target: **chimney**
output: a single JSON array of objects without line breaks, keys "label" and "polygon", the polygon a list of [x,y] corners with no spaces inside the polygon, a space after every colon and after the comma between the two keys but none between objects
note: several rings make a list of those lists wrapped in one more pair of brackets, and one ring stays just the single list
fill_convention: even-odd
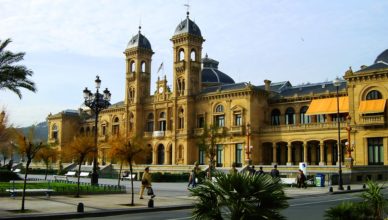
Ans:
[{"label": "chimney", "polygon": [[270,91],[270,87],[271,81],[266,79],[267,80],[264,80],[265,85],[265,89],[266,91]]}]

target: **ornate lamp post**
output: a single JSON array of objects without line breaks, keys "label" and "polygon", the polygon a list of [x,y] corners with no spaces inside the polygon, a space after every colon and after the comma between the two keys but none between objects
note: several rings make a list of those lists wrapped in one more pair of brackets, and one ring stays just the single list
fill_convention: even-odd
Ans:
[{"label": "ornate lamp post", "polygon": [[96,89],[96,93],[93,94],[87,87],[83,90],[84,100],[85,98],[84,104],[89,107],[91,108],[95,115],[95,125],[94,134],[95,150],[93,158],[93,170],[91,176],[91,184],[93,185],[97,185],[98,183],[98,174],[97,169],[98,165],[98,147],[97,143],[98,131],[98,118],[100,111],[107,108],[110,104],[111,93],[110,92],[107,88],[103,91],[103,94],[99,93],[100,85],[101,85],[101,81],[97,75],[96,78],[95,83]]},{"label": "ornate lamp post", "polygon": [[250,165],[252,161],[250,157],[251,151],[253,147],[251,146],[250,145],[250,137],[251,133],[250,126],[249,122],[246,126],[246,130],[247,144],[245,147],[246,155],[246,160],[248,165]]},{"label": "ornate lamp post", "polygon": [[339,176],[338,183],[338,190],[344,190],[343,186],[342,173],[342,169],[341,165],[342,161],[342,149],[340,135],[340,129],[339,110],[339,87],[341,83],[337,76],[337,78],[333,81],[333,85],[336,87],[337,105],[337,116],[338,134],[338,140],[337,144],[338,148],[338,156],[339,168],[338,172]]}]

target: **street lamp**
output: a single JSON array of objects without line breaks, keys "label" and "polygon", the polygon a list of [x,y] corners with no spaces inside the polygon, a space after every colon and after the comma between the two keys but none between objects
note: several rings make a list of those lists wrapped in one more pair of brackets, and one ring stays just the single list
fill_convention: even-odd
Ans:
[{"label": "street lamp", "polygon": [[251,134],[250,125],[249,122],[246,126],[246,132],[247,140],[247,144],[245,149],[246,153],[246,160],[249,166],[250,165],[252,161],[250,157],[251,151],[253,147],[251,146],[250,145],[250,136]]},{"label": "street lamp", "polygon": [[83,90],[84,99],[85,99],[84,103],[86,106],[91,108],[95,115],[95,124],[94,135],[95,151],[93,157],[93,170],[91,176],[91,184],[93,185],[97,185],[98,183],[98,175],[97,171],[98,155],[97,138],[98,134],[98,116],[99,114],[102,110],[107,108],[110,104],[111,93],[110,92],[107,88],[103,91],[103,94],[99,93],[100,85],[101,85],[101,81],[97,75],[96,78],[95,83],[96,89],[96,93],[93,94],[87,87]]},{"label": "street lamp", "polygon": [[342,149],[340,135],[340,127],[339,108],[339,87],[341,83],[337,76],[337,78],[333,81],[333,84],[336,88],[337,106],[337,116],[338,134],[338,140],[337,144],[338,148],[338,155],[339,167],[338,174],[339,172],[338,186],[338,190],[344,190],[343,186],[342,175],[342,170],[341,166],[342,160]]}]

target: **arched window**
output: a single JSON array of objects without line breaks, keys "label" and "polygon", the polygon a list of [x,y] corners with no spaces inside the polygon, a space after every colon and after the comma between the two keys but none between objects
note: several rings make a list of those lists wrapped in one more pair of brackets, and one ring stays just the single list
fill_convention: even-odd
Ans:
[{"label": "arched window", "polygon": [[52,127],[52,133],[51,138],[57,140],[58,138],[58,128],[56,124],[55,123]]},{"label": "arched window", "polygon": [[154,117],[153,113],[149,113],[147,119],[147,127],[146,125],[147,129],[145,129],[149,132],[152,132],[153,130],[154,121]]},{"label": "arched window", "polygon": [[81,127],[80,130],[80,134],[83,135],[84,135],[85,131],[84,127]]},{"label": "arched window", "polygon": [[161,112],[159,116],[159,130],[161,131],[165,131],[166,129],[166,116],[165,112]]},{"label": "arched window", "polygon": [[224,112],[224,108],[223,105],[217,105],[215,111],[216,112]]},{"label": "arched window", "polygon": [[366,97],[366,100],[371,100],[382,99],[382,95],[379,91],[375,90],[373,90],[369,92],[368,93]]},{"label": "arched window", "polygon": [[90,135],[90,127],[87,127],[86,130],[86,135]]},{"label": "arched window", "polygon": [[135,63],[136,62],[132,61],[130,63],[130,71],[131,73],[135,72],[136,68],[135,67]]},{"label": "arched window", "polygon": [[285,118],[285,122],[287,125],[291,124],[295,124],[295,112],[293,108],[291,107],[290,107],[286,109],[285,116],[286,116]]},{"label": "arched window", "polygon": [[271,116],[271,124],[274,125],[280,125],[280,113],[279,109],[274,109],[273,111],[272,109]]},{"label": "arched window", "polygon": [[119,118],[117,117],[115,117],[113,121],[112,132],[112,134],[117,135],[119,134]]},{"label": "arched window", "polygon": [[145,72],[146,70],[146,65],[145,61],[142,61],[141,64],[141,72]]},{"label": "arched window", "polygon": [[303,106],[300,110],[300,124],[307,124],[311,123],[311,116],[307,115],[306,114],[308,108],[307,106]]},{"label": "arched window", "polygon": [[225,114],[220,114],[223,113],[224,113],[224,109],[223,105],[217,105],[215,109],[215,113],[216,113],[214,117],[214,122],[217,127],[224,127],[225,125]]},{"label": "arched window", "polygon": [[192,61],[196,61],[196,51],[193,49],[192,48],[190,55],[191,62]]},{"label": "arched window", "polygon": [[178,159],[183,159],[183,150],[184,150],[182,145],[179,145],[178,149],[178,153],[177,157],[178,155]]},{"label": "arched window", "polygon": [[185,50],[181,49],[179,51],[179,55],[178,59],[179,61],[183,61],[184,59],[184,54],[185,56],[184,51]]},{"label": "arched window", "polygon": [[165,156],[164,158],[165,149],[164,145],[160,144],[158,147],[157,152],[158,160],[158,164],[160,165],[164,164]]}]

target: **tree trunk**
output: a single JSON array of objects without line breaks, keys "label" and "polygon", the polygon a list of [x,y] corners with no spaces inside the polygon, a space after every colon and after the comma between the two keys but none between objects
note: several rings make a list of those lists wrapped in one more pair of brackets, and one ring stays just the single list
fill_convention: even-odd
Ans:
[{"label": "tree trunk", "polygon": [[23,188],[22,197],[22,202],[21,211],[24,211],[25,209],[25,193],[27,181],[28,172],[29,166],[31,162],[31,159],[28,159],[26,165],[25,175],[24,180]]},{"label": "tree trunk", "polygon": [[49,165],[50,164],[46,163],[45,177],[45,180],[47,180],[48,170]]},{"label": "tree trunk", "polygon": [[130,177],[131,183],[131,205],[134,206],[134,188],[132,175],[133,173],[132,161],[131,159],[127,162],[129,162],[130,170],[131,179]]},{"label": "tree trunk", "polygon": [[77,192],[76,197],[80,197],[80,176],[81,166],[82,162],[79,163],[78,174],[77,188]]},{"label": "tree trunk", "polygon": [[118,178],[118,186],[120,186],[121,176],[123,163],[121,160],[120,164],[121,162],[120,167]]}]

